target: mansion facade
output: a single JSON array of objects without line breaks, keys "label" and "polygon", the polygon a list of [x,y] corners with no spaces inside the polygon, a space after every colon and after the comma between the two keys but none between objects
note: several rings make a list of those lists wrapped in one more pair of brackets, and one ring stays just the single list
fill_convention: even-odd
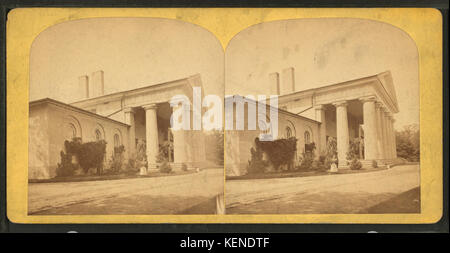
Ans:
[{"label": "mansion facade", "polygon": [[55,177],[58,165],[61,161],[60,152],[64,150],[64,140],[71,140],[76,137],[85,142],[103,140],[107,141],[106,150],[106,160],[114,154],[115,147],[123,146],[125,150],[125,160],[135,158],[139,147],[144,147],[149,171],[156,170],[158,164],[157,159],[161,143],[170,142],[172,149],[168,159],[174,169],[180,169],[184,163],[188,168],[205,166],[206,162],[204,134],[202,131],[172,130],[170,126],[170,118],[173,109],[168,102],[173,96],[182,94],[186,96],[192,101],[193,87],[202,87],[201,78],[199,74],[190,77],[131,90],[109,94],[104,94],[104,74],[102,70],[93,73],[90,80],[88,76],[79,76],[79,94],[73,95],[79,98],[76,102],[68,104],[48,98],[30,102],[29,107],[29,179],[46,179]]},{"label": "mansion facade", "polygon": [[[273,73],[269,75],[269,81],[271,94],[278,94],[278,108],[270,108],[278,111],[278,138],[297,137],[297,162],[305,151],[308,144],[314,143],[317,151],[315,157],[326,152],[328,138],[335,138],[337,143],[337,158],[339,162],[339,169],[348,169],[348,162],[346,156],[349,149],[350,141],[356,138],[363,144],[363,153],[359,156],[364,167],[373,167],[373,161],[382,166],[397,162],[395,133],[393,126],[394,120],[393,115],[399,111],[393,80],[389,71],[366,77],[312,89],[297,91],[293,68],[288,68],[282,71],[282,81],[279,73]],[[239,176],[247,173],[246,169],[251,159],[251,149],[255,144],[255,138],[260,136],[261,130],[253,130],[235,131],[226,131],[225,140],[225,163],[227,176]]]}]

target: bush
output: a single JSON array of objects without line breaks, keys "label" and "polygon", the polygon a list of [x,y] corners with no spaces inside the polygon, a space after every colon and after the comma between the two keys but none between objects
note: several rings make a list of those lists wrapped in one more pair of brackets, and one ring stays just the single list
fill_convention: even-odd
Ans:
[{"label": "bush", "polygon": [[296,152],[297,140],[294,136],[286,139],[280,139],[272,141],[260,141],[258,137],[254,140],[257,147],[259,146],[264,153],[266,153],[270,162],[273,166],[275,170],[279,170],[282,165],[286,165],[289,171],[295,167],[293,165]]},{"label": "bush", "polygon": [[350,141],[349,150],[346,155],[347,160],[350,161],[350,169],[354,170],[358,170],[362,168],[362,165],[358,158],[359,156],[359,142],[354,141]]},{"label": "bush", "polygon": [[267,162],[263,160],[263,151],[262,151],[260,146],[256,144],[256,148],[251,147],[251,160],[248,161],[247,172],[250,174],[262,173],[267,166],[268,166]]},{"label": "bush", "polygon": [[169,163],[169,153],[172,148],[172,143],[168,141],[165,141],[165,142],[159,145],[159,152],[156,158],[157,162],[160,163],[159,167],[159,171],[162,173],[170,173],[172,170],[172,168]]},{"label": "bush", "polygon": [[353,170],[359,170],[363,167],[362,166],[361,162],[357,159],[354,159],[350,161],[350,169]]},{"label": "bush", "polygon": [[395,131],[396,137],[396,146],[397,156],[411,162],[415,162],[420,161],[420,133],[419,126],[415,124],[410,125],[406,125],[402,131]]},{"label": "bush", "polygon": [[106,150],[106,142],[103,140],[94,142],[90,142],[82,143],[81,138],[75,138],[71,141],[66,140],[64,144],[66,152],[61,151],[61,162],[58,166],[57,174],[60,176],[68,176],[73,175],[74,170],[78,167],[72,164],[72,156],[76,156],[78,158],[78,162],[79,166],[83,169],[84,173],[88,173],[89,169],[93,168],[97,169],[97,174],[101,174],[103,169],[103,164],[105,156]]},{"label": "bush", "polygon": [[167,161],[163,161],[159,167],[159,171],[162,173],[169,173],[173,170],[172,169],[170,165]]},{"label": "bush", "polygon": [[325,158],[323,162],[323,166],[327,169],[330,169],[332,163],[336,163],[337,161],[337,143],[336,138],[332,137],[329,137],[327,141],[326,151],[321,155],[325,157]]},{"label": "bush", "polygon": [[184,163],[182,163],[181,168],[182,171],[187,171],[188,169],[187,165]]},{"label": "bush", "polygon": [[124,159],[123,154],[125,150],[123,145],[114,148],[114,152],[110,160],[109,167],[110,171],[113,173],[118,173],[123,169],[124,163]]},{"label": "bush", "polygon": [[161,163],[162,162],[168,162],[169,160],[169,154],[170,150],[173,150],[173,145],[170,141],[166,141],[159,145],[159,152],[156,158],[157,162]]},{"label": "bush", "polygon": [[98,175],[102,174],[103,170],[103,162],[105,157],[106,149],[106,141],[100,140],[101,141],[82,143],[77,151],[77,155],[80,165],[83,169],[86,174],[91,168],[96,168]]},{"label": "bush", "polygon": [[303,153],[302,156],[300,164],[298,168],[296,169],[303,171],[311,170],[312,169],[312,165],[314,161],[314,160],[311,155],[310,155]]},{"label": "bush", "polygon": [[378,168],[378,165],[376,160],[373,160],[372,163],[372,167],[374,168]]},{"label": "bush", "polygon": [[57,176],[62,177],[69,176],[73,176],[75,171],[77,167],[76,165],[72,164],[72,154],[65,154],[62,150],[60,153],[61,159],[61,163],[58,163],[56,172]]},{"label": "bush", "polygon": [[147,160],[146,149],[146,145],[145,141],[141,140],[139,140],[136,146],[136,155],[132,162],[133,168],[134,168],[138,171],[139,171],[141,167],[148,167]]}]

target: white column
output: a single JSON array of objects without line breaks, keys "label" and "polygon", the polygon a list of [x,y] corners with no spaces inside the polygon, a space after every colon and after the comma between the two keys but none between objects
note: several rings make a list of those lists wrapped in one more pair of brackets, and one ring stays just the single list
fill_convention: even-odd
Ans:
[{"label": "white column", "polygon": [[376,105],[377,115],[377,121],[378,137],[377,141],[378,153],[378,159],[385,159],[386,155],[385,144],[385,138],[384,119],[384,114],[383,107],[382,103],[378,102]]},{"label": "white column", "polygon": [[173,138],[174,158],[174,167],[178,169],[179,168],[181,168],[182,164],[185,163],[188,165],[186,162],[187,162],[187,158],[185,146],[186,145],[185,140],[185,130],[179,129],[181,130],[172,130]]},{"label": "white column", "polygon": [[391,117],[390,112],[385,112],[385,120],[386,138],[386,145],[387,155],[387,159],[389,159],[393,158],[392,147],[392,136],[390,119]]},{"label": "white column", "polygon": [[317,121],[321,122],[319,130],[319,149],[320,153],[325,152],[327,147],[326,138],[326,123],[325,110],[324,105],[319,105],[315,107],[316,111],[316,121]]},{"label": "white column", "polygon": [[395,147],[394,149],[395,135],[393,129],[393,121],[392,114],[389,114],[388,119],[388,124],[389,138],[389,142],[390,158],[395,158]]},{"label": "white column", "polygon": [[158,128],[157,125],[157,108],[156,104],[151,104],[149,105],[141,106],[145,109],[146,117],[146,150],[148,166],[148,169],[156,169],[157,161],[157,156],[159,152]]},{"label": "white column", "polygon": [[363,103],[364,137],[364,146],[365,160],[373,160],[378,158],[378,149],[377,142],[378,138],[377,131],[377,125],[376,112],[375,101],[376,103],[375,97],[371,96],[371,97],[362,98],[359,100]]},{"label": "white column", "polygon": [[135,132],[135,113],[133,109],[134,108],[126,108],[124,109],[125,117],[125,123],[129,125],[130,125],[129,131],[128,134],[128,150],[129,158],[134,158],[135,156],[136,149]]},{"label": "white column", "polygon": [[392,126],[391,126],[393,134],[393,158],[397,158],[396,143],[396,135],[394,126],[395,120],[396,119],[392,118]]},{"label": "white column", "polygon": [[387,121],[386,110],[383,106],[381,109],[382,128],[383,136],[383,145],[384,155],[383,159],[388,159],[389,157],[389,153],[388,142],[388,138]]},{"label": "white column", "polygon": [[348,128],[347,105],[347,101],[341,101],[333,104],[336,108],[336,114],[337,136],[337,144],[338,160],[339,168],[347,168],[348,166],[346,156],[348,151],[349,145],[349,132]]}]

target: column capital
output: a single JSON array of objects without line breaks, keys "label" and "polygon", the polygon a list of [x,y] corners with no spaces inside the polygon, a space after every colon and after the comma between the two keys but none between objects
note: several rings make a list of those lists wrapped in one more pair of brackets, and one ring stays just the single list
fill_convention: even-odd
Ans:
[{"label": "column capital", "polygon": [[135,111],[133,107],[127,107],[122,110],[126,113],[133,113],[134,115]]},{"label": "column capital", "polygon": [[375,102],[377,101],[375,96],[371,95],[369,96],[367,96],[359,98],[360,101],[364,103],[367,102]]},{"label": "column capital", "polygon": [[157,104],[153,103],[152,104],[148,104],[140,106],[145,110],[152,110],[157,109]]},{"label": "column capital", "polygon": [[345,100],[340,100],[342,101],[337,101],[333,103],[332,104],[336,107],[346,106],[345,107],[347,106],[347,101]]},{"label": "column capital", "polygon": [[314,109],[319,110],[325,110],[325,105],[321,104],[314,106]]},{"label": "column capital", "polygon": [[384,106],[384,104],[382,102],[378,101],[377,100],[375,104],[378,109],[383,110]]}]

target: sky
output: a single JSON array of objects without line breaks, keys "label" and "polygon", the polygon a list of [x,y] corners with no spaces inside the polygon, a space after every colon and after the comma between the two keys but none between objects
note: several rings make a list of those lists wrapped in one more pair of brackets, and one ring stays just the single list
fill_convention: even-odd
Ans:
[{"label": "sky", "polygon": [[324,19],[299,19],[268,22],[252,26],[240,32],[231,40],[226,49],[225,78],[225,93],[245,95],[252,94],[269,94],[269,74],[275,72],[282,73],[283,68],[294,67],[295,75],[296,91],[323,86],[377,74],[390,69],[396,91],[400,112],[393,117],[396,119],[395,128],[400,130],[406,125],[419,123],[419,88],[418,55],[416,46],[412,39],[403,31],[391,25],[380,22],[360,19],[340,18],[328,18]]},{"label": "sky", "polygon": [[223,47],[214,35],[205,29],[193,24],[175,20],[154,18],[96,18],[71,21],[52,26],[40,33],[33,43],[30,54],[30,101],[48,97],[67,103],[72,102],[77,99],[73,94],[78,93],[78,77],[100,70],[104,71],[105,94],[128,90],[188,77],[200,73],[205,93],[223,95],[224,83],[224,58]]},{"label": "sky", "polygon": [[176,20],[153,18],[97,18],[64,22],[44,30],[33,42],[30,54],[30,101],[48,97],[68,103],[78,100],[74,94],[79,94],[78,77],[100,70],[104,70],[105,94],[128,90],[183,78],[200,73],[205,93],[209,94],[226,95],[269,94],[269,73],[280,72],[285,68],[294,67],[297,90],[309,89],[376,74],[390,70],[394,81],[400,112],[394,116],[396,120],[395,127],[399,129],[408,124],[419,124],[419,83],[417,47],[406,33],[391,25],[375,21],[359,19],[328,18],[322,19],[299,19],[268,22],[252,26],[236,34],[228,45],[225,54],[220,43],[214,35],[200,26]]}]

